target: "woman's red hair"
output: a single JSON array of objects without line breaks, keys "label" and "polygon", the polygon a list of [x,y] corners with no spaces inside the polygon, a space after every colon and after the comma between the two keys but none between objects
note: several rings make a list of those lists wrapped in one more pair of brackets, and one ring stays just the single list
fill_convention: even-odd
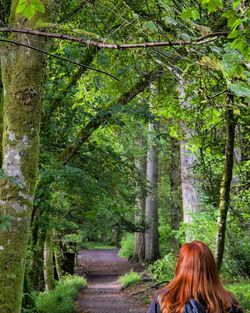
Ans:
[{"label": "woman's red hair", "polygon": [[166,287],[166,292],[161,294],[160,301],[161,311],[164,313],[183,313],[185,304],[192,298],[204,306],[205,311],[208,313],[223,313],[228,311],[233,306],[239,307],[239,304],[232,294],[224,288],[220,280],[216,264],[212,253],[206,244],[200,241],[192,241],[194,242],[184,244],[180,249],[179,256],[176,267],[176,273],[174,278]]}]

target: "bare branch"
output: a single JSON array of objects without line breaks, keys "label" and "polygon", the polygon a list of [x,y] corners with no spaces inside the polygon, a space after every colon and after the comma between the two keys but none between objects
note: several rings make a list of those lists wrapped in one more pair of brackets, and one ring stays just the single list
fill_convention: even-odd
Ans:
[{"label": "bare branch", "polygon": [[[157,46],[159,47],[168,46],[178,46],[195,45],[204,44],[213,40],[215,40],[220,37],[224,37],[229,34],[226,32],[218,32],[212,33],[187,41],[167,41],[149,42],[139,43],[121,44],[105,43],[101,41],[90,40],[82,37],[78,37],[70,35],[64,34],[51,33],[26,29],[6,28],[0,28],[0,32],[4,32],[19,33],[41,36],[45,37],[71,41],[72,42],[76,42],[92,46],[95,46],[99,48],[112,49],[126,49],[145,48],[149,48]],[[206,41],[209,37],[211,40]]]}]

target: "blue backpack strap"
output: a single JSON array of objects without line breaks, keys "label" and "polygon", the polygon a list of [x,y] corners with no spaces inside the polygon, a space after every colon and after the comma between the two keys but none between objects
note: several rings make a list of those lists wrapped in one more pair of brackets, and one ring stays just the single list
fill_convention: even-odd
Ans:
[{"label": "blue backpack strap", "polygon": [[151,303],[148,309],[147,313],[161,313],[160,310],[160,305],[159,305],[157,297],[155,297],[155,298]]},{"label": "blue backpack strap", "polygon": [[187,302],[185,305],[184,309],[184,313],[194,313],[192,309],[192,306],[190,302]]},{"label": "blue backpack strap", "polygon": [[185,306],[185,313],[204,313],[205,311],[201,304],[194,300],[195,299],[190,299],[188,303]]}]

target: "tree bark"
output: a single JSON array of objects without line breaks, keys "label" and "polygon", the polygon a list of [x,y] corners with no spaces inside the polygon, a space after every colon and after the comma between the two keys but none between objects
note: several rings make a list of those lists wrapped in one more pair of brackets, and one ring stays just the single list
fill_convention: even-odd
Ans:
[{"label": "tree bark", "polygon": [[229,207],[230,201],[230,190],[231,186],[233,169],[234,161],[234,150],[235,128],[236,122],[234,114],[233,103],[233,95],[228,93],[228,100],[226,106],[226,113],[225,111],[226,119],[226,134],[225,157],[224,169],[223,171],[220,189],[219,210],[217,226],[216,248],[215,255],[216,263],[219,270],[220,270],[222,263],[224,251],[225,241],[225,236],[227,219],[227,215]]},{"label": "tree bark", "polygon": [[160,255],[159,248],[158,222],[158,150],[157,143],[154,142],[155,133],[159,126],[158,122],[156,121],[149,124],[148,128],[149,134],[149,144],[147,156],[147,166],[146,171],[147,187],[147,191],[145,211],[145,220],[148,227],[145,234],[145,259],[147,262],[151,262],[157,259]]},{"label": "tree bark", "polygon": [[45,289],[49,291],[49,290],[53,290],[54,286],[54,264],[53,260],[52,241],[52,236],[50,232],[48,231],[47,231],[45,240],[44,245],[44,255],[43,253],[44,259],[44,275],[45,285]]},{"label": "tree bark", "polygon": [[[136,225],[139,225],[139,230],[135,234],[135,241],[134,250],[132,260],[135,261],[143,262],[145,257],[145,220],[146,188],[145,184],[146,178],[146,155],[144,156],[142,155],[135,160],[136,178],[137,176],[136,187],[136,200],[135,198],[137,212],[136,210],[135,219]],[[143,149],[145,145],[141,128],[137,127],[137,137],[136,144],[140,149],[140,153],[144,154],[143,153]]]},{"label": "tree bark", "polygon": [[[41,103],[43,88],[42,84],[44,79],[45,61],[44,56],[35,51],[23,47],[4,44],[1,49],[1,64],[4,99],[3,120],[4,118],[3,137],[3,163],[2,168],[4,175],[0,182],[0,214],[9,216],[11,223],[10,227],[0,232],[0,312],[3,313],[20,313],[21,307],[24,276],[27,246],[29,235],[29,229],[37,174],[39,150],[39,134],[41,114]],[[26,27],[31,27],[35,24],[34,19],[28,21],[20,14],[16,14],[16,9],[17,1],[13,1],[11,9],[10,20],[11,26]],[[18,34],[17,36],[20,43],[28,43],[33,46],[40,48],[44,47],[45,39]],[[44,1],[47,5],[49,1]]]},{"label": "tree bark", "polygon": [[[170,198],[171,204],[171,230],[176,231],[179,229],[182,219],[183,211],[182,213],[181,199],[182,195],[181,194],[181,172],[180,165],[180,147],[179,143],[175,138],[171,138],[171,150],[170,173],[170,188],[171,200]],[[177,254],[179,250],[180,246],[180,242],[179,242],[176,237],[174,233],[172,236],[172,248],[173,252]]]},{"label": "tree bark", "polygon": [[[192,216],[196,213],[201,212],[201,201],[197,182],[195,178],[194,172],[194,168],[196,164],[196,158],[195,154],[192,150],[192,146],[190,144],[190,140],[193,135],[193,131],[183,122],[181,122],[181,126],[184,136],[184,140],[181,141],[180,146],[180,153],[181,175],[181,182],[183,209],[183,221],[187,224],[186,237],[186,241],[188,242],[193,240],[192,236],[188,230],[188,224],[192,224]],[[187,108],[190,106],[189,101],[185,99],[185,91],[184,86],[185,82],[181,79],[179,83],[178,89],[179,93],[180,104],[182,108]]]}]

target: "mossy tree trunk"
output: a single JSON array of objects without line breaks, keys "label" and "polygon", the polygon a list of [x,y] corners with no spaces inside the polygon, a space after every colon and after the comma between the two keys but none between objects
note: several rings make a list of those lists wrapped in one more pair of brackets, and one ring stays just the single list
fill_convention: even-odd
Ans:
[{"label": "mossy tree trunk", "polygon": [[[4,101],[3,96],[3,89],[2,80],[0,76],[0,168],[2,168],[2,141],[3,125],[3,99]],[[1,62],[0,64],[0,72],[1,70]]]},{"label": "mossy tree trunk", "polygon": [[[180,145],[176,138],[171,138],[171,149],[170,172],[170,191],[171,199],[170,197],[171,205],[171,230],[176,231],[179,229],[182,218],[182,208],[181,203],[182,199],[181,190],[181,184],[180,161],[180,152],[179,154]],[[171,243],[173,252],[177,254],[180,248],[180,243],[177,238],[175,234],[173,234]]]},{"label": "mossy tree trunk", "polygon": [[44,259],[44,273],[45,289],[48,290],[53,290],[54,286],[54,264],[53,259],[52,240],[52,235],[50,231],[47,231],[45,240],[44,245],[44,255],[43,253]]},{"label": "mossy tree trunk", "polygon": [[228,97],[228,101],[226,105],[226,136],[225,155],[225,159],[224,168],[222,176],[220,189],[219,210],[217,226],[218,228],[216,240],[216,248],[215,255],[216,263],[219,270],[221,267],[223,258],[225,242],[226,225],[227,221],[227,215],[229,207],[230,201],[230,190],[231,186],[233,169],[234,161],[234,152],[235,130],[236,120],[235,120],[233,104],[233,95],[229,93]]},{"label": "mossy tree trunk", "polygon": [[[0,182],[0,214],[9,216],[11,223],[7,229],[1,230],[0,235],[0,313],[20,313],[21,306],[27,246],[29,235],[29,229],[33,203],[37,174],[39,151],[39,134],[41,114],[41,102],[42,98],[45,63],[44,56],[35,51],[23,47],[6,44],[1,47],[1,65],[4,97],[3,120],[3,161],[2,168],[4,175]],[[15,14],[17,2],[13,0],[10,15],[10,26],[22,28],[30,28],[34,27],[36,17],[29,21],[20,14]],[[23,35],[16,35],[14,40],[40,48],[44,47],[45,39]]]}]

